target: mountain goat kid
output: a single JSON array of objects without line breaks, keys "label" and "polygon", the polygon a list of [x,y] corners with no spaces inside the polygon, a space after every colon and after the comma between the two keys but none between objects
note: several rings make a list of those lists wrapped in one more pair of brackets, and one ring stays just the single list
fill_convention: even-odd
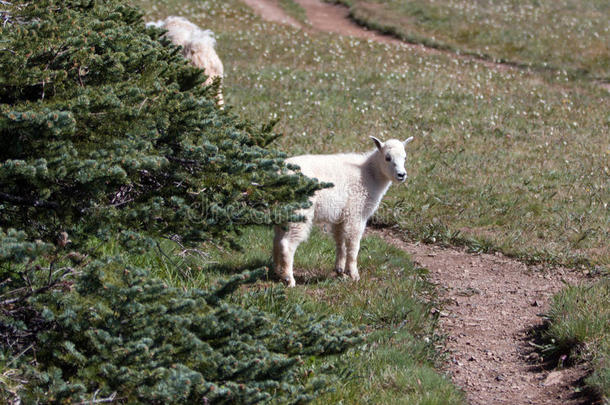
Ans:
[{"label": "mountain goat kid", "polygon": [[335,271],[339,274],[348,273],[352,280],[358,281],[357,257],[361,240],[367,221],[377,209],[382,198],[392,182],[404,182],[407,177],[404,165],[406,158],[405,145],[413,140],[413,136],[404,141],[393,139],[383,142],[372,136],[377,150],[364,154],[306,155],[289,158],[285,162],[299,166],[303,174],[321,181],[334,183],[334,187],[320,190],[311,198],[312,206],[299,212],[305,217],[305,221],[275,226],[273,256],[276,274],[290,287],[294,287],[293,265],[294,255],[299,244],[307,238],[314,222],[329,224],[336,243],[336,254]]},{"label": "mountain goat kid", "polygon": [[[215,50],[216,42],[214,34],[211,30],[203,30],[184,17],[170,16],[163,20],[147,23],[146,26],[154,26],[158,28],[163,28],[167,30],[166,36],[173,44],[181,46],[183,55],[195,66],[204,70],[208,77],[204,84],[209,85],[213,82],[215,78],[219,77],[222,85],[222,79],[224,75],[224,68],[222,63]],[[219,89],[217,97],[219,107],[224,105],[222,91]]]}]

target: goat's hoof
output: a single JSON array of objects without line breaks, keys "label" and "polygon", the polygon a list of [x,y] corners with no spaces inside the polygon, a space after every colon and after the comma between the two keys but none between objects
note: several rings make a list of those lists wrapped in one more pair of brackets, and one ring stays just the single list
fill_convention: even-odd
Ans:
[{"label": "goat's hoof", "polygon": [[286,286],[290,288],[294,288],[296,286],[296,282],[295,282],[294,278],[286,277],[282,279],[282,281]]},{"label": "goat's hoof", "polygon": [[342,275],[344,274],[344,270],[341,268],[335,268],[334,270],[337,275]]}]

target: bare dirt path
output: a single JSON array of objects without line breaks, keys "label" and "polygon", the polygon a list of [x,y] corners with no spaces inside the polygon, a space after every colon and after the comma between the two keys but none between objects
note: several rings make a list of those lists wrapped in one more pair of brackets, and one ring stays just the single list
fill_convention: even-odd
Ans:
[{"label": "bare dirt path", "polygon": [[243,0],[243,2],[251,8],[266,21],[288,25],[298,28],[302,28],[301,24],[293,18],[285,13],[275,0]]},{"label": "bare dirt path", "polygon": [[583,278],[577,274],[562,268],[545,271],[531,267],[501,255],[482,254],[478,255],[467,253],[463,250],[415,243],[407,243],[388,230],[377,230],[372,232],[383,237],[388,242],[410,253],[417,263],[430,271],[429,280],[438,286],[439,294],[444,303],[439,320],[441,330],[448,336],[446,349],[450,360],[446,367],[454,382],[466,392],[470,404],[561,404],[566,405],[587,404],[591,401],[575,393],[574,389],[587,373],[581,366],[552,371],[545,370],[541,360],[532,345],[533,339],[529,331],[543,324],[539,314],[547,310],[550,297],[564,287],[564,283],[576,283]]},{"label": "bare dirt path", "polygon": [[469,56],[453,54],[447,51],[442,51],[421,45],[408,43],[393,36],[381,33],[375,30],[370,30],[354,22],[349,15],[349,10],[346,6],[339,4],[327,3],[321,0],[294,0],[306,11],[307,19],[310,25],[306,26],[287,15],[275,0],[242,0],[266,21],[281,23],[305,30],[332,33],[381,43],[397,45],[403,48],[417,50],[427,53],[436,54],[444,53],[460,59],[474,60],[486,66],[501,70],[514,69],[518,68],[508,65],[489,61]]},{"label": "bare dirt path", "polygon": [[368,30],[352,21],[349,17],[349,12],[348,8],[341,5],[332,4],[317,0],[295,0],[302,8],[306,10],[308,20],[314,29],[320,31],[333,33],[345,36],[349,36],[378,42],[405,45],[404,42],[390,36],[381,34],[376,31]]}]

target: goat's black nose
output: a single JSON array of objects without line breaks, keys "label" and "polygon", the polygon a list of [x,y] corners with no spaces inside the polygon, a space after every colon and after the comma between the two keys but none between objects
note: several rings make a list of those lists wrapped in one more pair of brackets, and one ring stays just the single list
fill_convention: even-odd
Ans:
[{"label": "goat's black nose", "polygon": [[405,180],[407,176],[406,173],[397,173],[397,179],[401,181],[404,181]]}]

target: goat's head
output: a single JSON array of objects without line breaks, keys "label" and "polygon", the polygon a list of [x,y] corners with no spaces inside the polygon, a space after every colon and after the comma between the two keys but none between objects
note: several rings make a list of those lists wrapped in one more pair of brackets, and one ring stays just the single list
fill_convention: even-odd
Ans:
[{"label": "goat's head", "polygon": [[405,146],[414,139],[410,137],[404,141],[393,139],[383,142],[376,138],[371,136],[371,138],[375,144],[379,153],[378,152],[379,166],[383,173],[389,180],[397,182],[404,182],[407,178],[407,174],[405,168],[405,163],[406,157]]}]

